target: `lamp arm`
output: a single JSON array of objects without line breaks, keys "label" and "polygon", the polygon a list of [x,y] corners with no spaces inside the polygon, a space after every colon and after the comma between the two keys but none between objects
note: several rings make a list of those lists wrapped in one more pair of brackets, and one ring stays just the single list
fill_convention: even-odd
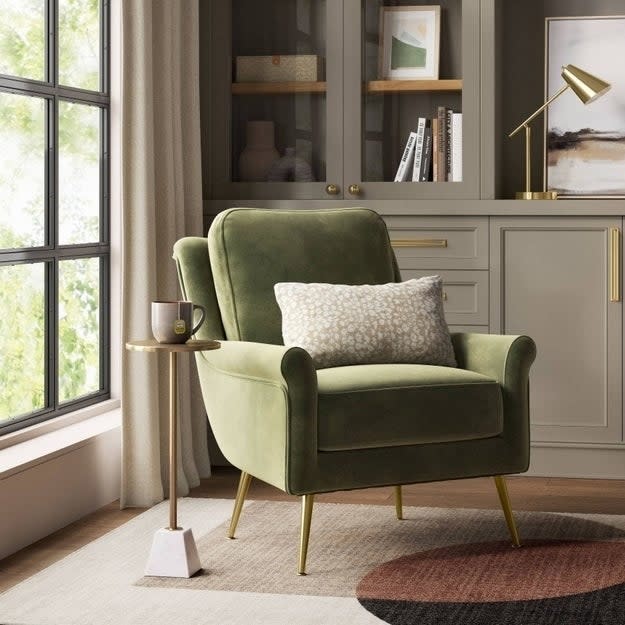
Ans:
[{"label": "lamp arm", "polygon": [[524,121],[514,130],[507,136],[512,137],[517,133],[530,122],[534,119],[544,110],[556,99],[564,93],[570,86],[566,84],[554,95],[550,98]]}]

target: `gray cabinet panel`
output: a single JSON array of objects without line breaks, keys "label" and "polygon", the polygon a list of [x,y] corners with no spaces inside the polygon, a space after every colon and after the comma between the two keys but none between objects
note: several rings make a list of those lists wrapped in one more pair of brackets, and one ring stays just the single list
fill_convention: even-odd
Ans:
[{"label": "gray cabinet panel", "polygon": [[610,302],[611,229],[623,226],[620,219],[589,218],[585,219],[509,218],[491,220],[491,328],[494,333],[529,334],[537,343],[538,355],[531,374],[532,439],[539,441],[584,442],[617,442],[622,440],[622,302]]}]

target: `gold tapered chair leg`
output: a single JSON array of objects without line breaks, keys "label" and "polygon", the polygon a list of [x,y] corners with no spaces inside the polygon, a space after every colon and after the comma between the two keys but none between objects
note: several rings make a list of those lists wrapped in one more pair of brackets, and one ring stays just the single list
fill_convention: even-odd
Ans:
[{"label": "gold tapered chair leg", "polygon": [[398,485],[394,487],[394,496],[395,504],[396,516],[398,520],[403,520],[403,513],[402,490],[402,486]]},{"label": "gold tapered chair leg", "polygon": [[300,546],[298,572],[299,575],[306,575],[306,563],[310,531],[310,530],[314,499],[314,494],[310,494],[302,496],[302,510],[301,525]]},{"label": "gold tapered chair leg", "polygon": [[244,502],[248,491],[252,476],[245,472],[241,472],[239,483],[235,500],[234,508],[232,517],[227,536],[230,539],[234,539],[236,530]]},{"label": "gold tapered chair leg", "polygon": [[513,547],[520,547],[521,545],[519,536],[509,498],[506,483],[504,477],[500,476],[495,476],[494,479],[501,505],[512,541]]}]

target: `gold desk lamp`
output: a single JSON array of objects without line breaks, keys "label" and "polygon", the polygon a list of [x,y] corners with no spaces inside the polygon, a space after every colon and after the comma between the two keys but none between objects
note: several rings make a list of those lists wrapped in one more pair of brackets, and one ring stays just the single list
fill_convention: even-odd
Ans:
[{"label": "gold desk lamp", "polygon": [[526,185],[525,191],[516,193],[516,199],[536,200],[541,199],[557,199],[557,193],[548,191],[534,192],[530,191],[531,185],[531,131],[529,123],[570,87],[584,104],[588,104],[594,101],[604,94],[611,88],[610,84],[588,73],[573,65],[562,66],[562,76],[566,83],[555,95],[550,98],[538,109],[508,135],[512,137],[525,127],[526,146],[525,171]]}]

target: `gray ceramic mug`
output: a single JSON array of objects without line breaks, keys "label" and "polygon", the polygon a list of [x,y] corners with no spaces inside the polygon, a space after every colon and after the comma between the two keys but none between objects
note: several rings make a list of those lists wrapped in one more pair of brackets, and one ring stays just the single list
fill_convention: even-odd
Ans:
[{"label": "gray ceramic mug", "polygon": [[[188,301],[153,301],[151,313],[152,331],[155,339],[160,343],[185,343],[200,327],[205,320],[206,312],[204,307]],[[198,323],[193,327],[194,312],[197,308],[201,313],[201,317]]]}]

